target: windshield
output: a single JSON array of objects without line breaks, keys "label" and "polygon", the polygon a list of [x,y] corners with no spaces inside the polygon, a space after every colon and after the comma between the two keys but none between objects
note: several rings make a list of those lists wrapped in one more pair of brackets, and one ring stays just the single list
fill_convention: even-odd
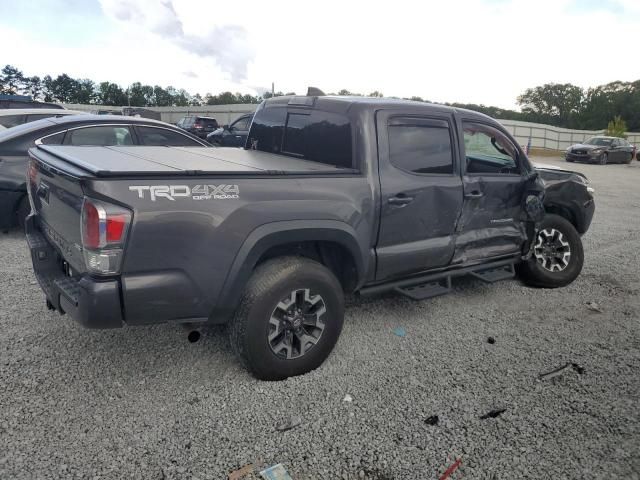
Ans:
[{"label": "windshield", "polygon": [[612,139],[608,138],[598,137],[593,137],[585,142],[586,145],[606,146],[610,146],[612,142]]}]

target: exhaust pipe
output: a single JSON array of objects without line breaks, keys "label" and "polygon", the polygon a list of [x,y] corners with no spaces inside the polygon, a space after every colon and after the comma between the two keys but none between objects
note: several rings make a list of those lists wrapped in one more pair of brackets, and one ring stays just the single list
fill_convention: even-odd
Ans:
[{"label": "exhaust pipe", "polygon": [[201,331],[199,327],[195,324],[189,323],[186,323],[181,326],[188,331],[187,338],[190,343],[195,343],[199,341],[201,337]]}]

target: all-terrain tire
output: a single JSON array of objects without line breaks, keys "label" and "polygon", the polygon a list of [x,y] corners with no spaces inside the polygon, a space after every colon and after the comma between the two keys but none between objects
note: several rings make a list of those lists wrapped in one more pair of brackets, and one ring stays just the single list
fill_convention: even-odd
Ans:
[{"label": "all-terrain tire", "polygon": [[584,259],[583,247],[580,236],[573,225],[563,217],[553,214],[547,214],[541,223],[538,236],[534,241],[536,245],[544,239],[548,238],[550,233],[559,232],[564,243],[568,243],[570,254],[566,267],[561,270],[550,271],[548,263],[544,262],[547,267],[543,266],[543,261],[534,255],[530,259],[519,264],[517,270],[520,278],[528,285],[546,288],[555,288],[568,285],[576,279],[582,270]]},{"label": "all-terrain tire", "polygon": [[[231,346],[241,362],[256,378],[264,380],[279,380],[309,372],[321,365],[331,352],[341,332],[344,315],[344,297],[341,284],[330,270],[318,262],[302,257],[287,256],[268,260],[256,268],[248,283],[228,329]],[[286,330],[291,337],[278,337],[272,340],[272,336],[286,329],[274,328],[272,317],[290,318],[281,307],[293,303],[294,310],[300,296],[315,302],[311,307],[303,306],[309,313],[304,318],[317,316],[319,324],[323,328],[318,336],[319,327],[310,327],[317,336],[316,343],[307,343],[302,347],[298,336],[294,341],[292,330]],[[295,346],[277,352],[278,345],[287,344]],[[296,334],[306,338],[306,329],[302,335],[299,327]],[[293,328],[293,323],[287,323],[287,328]],[[296,355],[295,345],[299,346]]]}]

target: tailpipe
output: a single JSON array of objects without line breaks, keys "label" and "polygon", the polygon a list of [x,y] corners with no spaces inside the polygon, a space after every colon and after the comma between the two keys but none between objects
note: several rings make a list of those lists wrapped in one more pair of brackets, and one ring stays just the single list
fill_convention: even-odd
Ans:
[{"label": "tailpipe", "polygon": [[198,342],[201,338],[201,329],[195,325],[187,323],[182,325],[183,328],[188,331],[187,335],[187,339],[190,343],[194,343]]}]

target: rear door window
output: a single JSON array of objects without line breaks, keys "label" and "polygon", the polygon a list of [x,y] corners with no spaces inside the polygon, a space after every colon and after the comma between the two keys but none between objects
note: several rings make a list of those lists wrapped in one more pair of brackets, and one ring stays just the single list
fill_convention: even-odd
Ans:
[{"label": "rear door window", "polygon": [[128,127],[124,126],[108,126],[100,126],[86,127],[68,131],[64,141],[65,145],[105,146],[128,145],[133,145],[132,137]]},{"label": "rear door window", "polygon": [[178,132],[161,128],[137,126],[136,128],[139,140],[141,145],[152,146],[202,146],[202,144]]},{"label": "rear door window", "polygon": [[451,135],[448,123],[443,120],[412,118],[398,118],[391,120],[388,127],[389,147],[389,154],[391,163],[398,168],[416,174],[453,174],[453,157]]}]

